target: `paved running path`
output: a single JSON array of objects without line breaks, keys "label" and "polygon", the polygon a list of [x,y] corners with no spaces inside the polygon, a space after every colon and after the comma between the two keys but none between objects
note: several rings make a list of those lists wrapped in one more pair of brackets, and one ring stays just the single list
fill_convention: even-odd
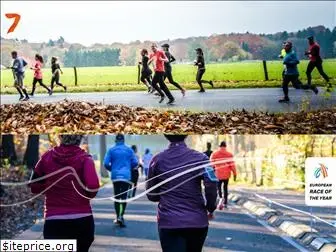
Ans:
[{"label": "paved running path", "polygon": [[[127,228],[121,229],[113,225],[114,213],[114,206],[111,200],[93,201],[93,209],[96,226],[95,240],[90,251],[95,252],[148,252],[161,251],[157,229],[156,216],[157,204],[148,201],[146,197],[142,197],[128,204],[125,217]],[[222,211],[216,211],[215,218],[211,223],[207,239],[205,245],[204,252],[236,251],[277,252],[285,252],[298,251],[297,249],[282,239],[278,233],[273,232],[259,223],[239,207],[232,205],[228,210]],[[111,185],[107,185],[99,193],[97,198],[110,197],[113,190]],[[137,194],[142,193],[144,189],[141,185]]]},{"label": "paved running path", "polygon": [[[199,93],[195,90],[189,90],[184,98],[179,91],[172,91],[176,99],[175,105],[170,106],[166,104],[167,100],[161,104],[158,103],[158,97],[143,91],[121,92],[82,93],[56,93],[49,97],[47,94],[38,94],[30,100],[33,102],[43,103],[60,101],[66,98],[71,100],[93,102],[102,102],[106,104],[120,104],[150,108],[174,109],[181,110],[197,111],[226,112],[234,110],[241,110],[243,109],[251,111],[286,112],[299,111],[303,108],[311,110],[315,110],[321,108],[336,106],[336,91],[334,91],[329,99],[325,98],[323,89],[321,87],[319,94],[315,95],[310,91],[290,89],[289,94],[292,101],[288,104],[279,104],[277,100],[283,96],[281,88],[260,88],[258,89],[219,89],[213,90],[209,89],[204,93]],[[18,103],[18,95],[1,95],[1,104]]]},{"label": "paved running path", "polygon": [[[114,202],[107,198],[112,196],[113,189],[111,184],[106,184],[99,192],[92,204],[95,223],[95,240],[89,251],[92,252],[156,252],[161,251],[157,228],[157,204],[150,202],[145,196],[129,203],[126,210],[125,218],[127,227],[121,229],[112,223],[115,217],[114,210]],[[223,211],[216,210],[215,215],[215,219],[211,221],[203,252],[290,252],[299,251],[301,252],[312,251],[302,247],[290,238],[279,231],[266,225],[265,222],[256,219],[246,211],[240,207],[232,204],[229,208]],[[21,234],[15,239],[42,239],[43,220]],[[142,177],[137,191],[137,195],[145,191]]]}]

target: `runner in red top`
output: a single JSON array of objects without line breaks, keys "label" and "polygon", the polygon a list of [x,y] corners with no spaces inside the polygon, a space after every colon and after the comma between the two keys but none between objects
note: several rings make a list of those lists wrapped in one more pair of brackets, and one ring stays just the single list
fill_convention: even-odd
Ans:
[{"label": "runner in red top", "polygon": [[32,91],[30,95],[33,96],[36,88],[36,84],[39,83],[40,85],[41,86],[47,90],[50,96],[52,93],[52,91],[44,84],[43,83],[43,77],[41,67],[42,69],[43,61],[43,57],[38,54],[36,54],[35,57],[36,63],[35,61],[34,67],[31,67],[32,70],[34,70],[34,77],[32,85]]},{"label": "runner in red top", "polygon": [[[236,181],[236,177],[237,175],[235,163],[233,159],[233,155],[229,152],[228,152],[226,148],[227,146],[225,141],[222,141],[219,150],[218,150],[213,153],[212,154],[210,158],[211,162],[214,163],[213,166],[215,169],[215,174],[219,181],[218,185],[217,183],[219,198],[220,196],[220,201],[218,205],[219,210],[222,210],[224,207],[227,208],[228,198],[228,188],[229,180],[232,172],[234,176],[234,181]],[[223,195],[222,191],[224,191],[224,198],[223,200]]]},{"label": "runner in red top", "polygon": [[316,67],[320,74],[326,81],[329,85],[328,87],[328,91],[330,91],[331,86],[330,79],[327,75],[323,70],[322,62],[323,62],[321,57],[320,54],[320,48],[319,44],[314,41],[314,36],[309,36],[308,39],[309,46],[309,50],[305,52],[306,53],[304,54],[308,56],[310,60],[306,70],[307,78],[307,84],[308,85],[303,88],[307,89],[311,87],[311,82],[312,78],[311,74],[315,67]]},{"label": "runner in red top", "polygon": [[160,94],[161,98],[159,102],[160,103],[164,100],[165,96],[166,95],[169,99],[170,100],[166,103],[168,104],[172,104],[175,100],[168,88],[164,82],[164,78],[165,70],[164,62],[168,62],[168,59],[163,51],[158,50],[156,44],[153,44],[151,48],[153,53],[150,55],[148,64],[150,64],[153,60],[154,62],[154,71],[155,71],[152,83],[153,88],[156,89],[159,94]]}]

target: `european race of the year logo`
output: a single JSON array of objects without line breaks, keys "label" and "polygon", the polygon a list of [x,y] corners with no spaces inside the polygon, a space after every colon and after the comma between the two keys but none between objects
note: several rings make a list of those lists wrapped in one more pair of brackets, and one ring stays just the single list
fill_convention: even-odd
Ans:
[{"label": "european race of the year logo", "polygon": [[305,201],[306,205],[313,206],[336,206],[336,158],[307,158],[305,164]]},{"label": "european race of the year logo", "polygon": [[316,168],[314,174],[315,178],[319,178],[322,174],[323,178],[329,177],[328,176],[328,169],[326,165],[320,163],[319,165],[320,166]]}]

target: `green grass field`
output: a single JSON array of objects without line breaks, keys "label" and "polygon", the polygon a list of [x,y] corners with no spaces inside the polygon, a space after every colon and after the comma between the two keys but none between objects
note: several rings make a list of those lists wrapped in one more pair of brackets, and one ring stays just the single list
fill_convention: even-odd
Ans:
[{"label": "green grass field", "polygon": [[[83,92],[106,91],[118,91],[147,90],[143,84],[137,84],[137,66],[124,66],[120,67],[87,67],[77,68],[78,78],[78,85],[75,87],[74,68],[63,68],[64,73],[61,77],[61,82],[68,86],[68,92]],[[203,78],[209,80],[214,80],[215,88],[243,88],[266,87],[281,87],[281,74],[283,67],[281,61],[271,61],[267,62],[269,81],[264,81],[264,73],[261,60],[252,62],[241,62],[233,63],[211,64],[207,64],[207,70]],[[198,89],[198,85],[195,81],[196,68],[191,65],[173,65],[173,73],[174,79],[188,89]],[[16,93],[13,83],[13,78],[11,70],[1,70],[1,94],[7,94]],[[335,82],[336,70],[336,59],[324,60],[324,70]],[[303,61],[299,64],[300,78],[304,83],[306,79],[305,71],[309,61]],[[32,85],[33,71],[27,68],[26,72],[25,85],[30,90]],[[318,74],[317,70],[313,71],[313,80],[315,84],[324,85],[323,79]],[[43,69],[44,79],[45,84],[50,85],[51,73],[51,69]],[[61,88],[57,87],[54,92],[63,91]],[[46,92],[38,87],[36,92]],[[175,89],[170,84],[170,88]]]}]

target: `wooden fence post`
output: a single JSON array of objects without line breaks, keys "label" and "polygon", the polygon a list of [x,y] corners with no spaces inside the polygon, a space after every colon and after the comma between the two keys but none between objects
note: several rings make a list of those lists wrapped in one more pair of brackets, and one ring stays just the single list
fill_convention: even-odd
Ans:
[{"label": "wooden fence post", "polygon": [[267,67],[266,60],[263,60],[263,66],[265,78],[266,82],[267,81],[269,80],[268,75]]},{"label": "wooden fence post", "polygon": [[77,86],[77,79],[78,81],[77,76],[77,70],[75,66],[74,65],[74,69],[75,81],[75,86]]}]

